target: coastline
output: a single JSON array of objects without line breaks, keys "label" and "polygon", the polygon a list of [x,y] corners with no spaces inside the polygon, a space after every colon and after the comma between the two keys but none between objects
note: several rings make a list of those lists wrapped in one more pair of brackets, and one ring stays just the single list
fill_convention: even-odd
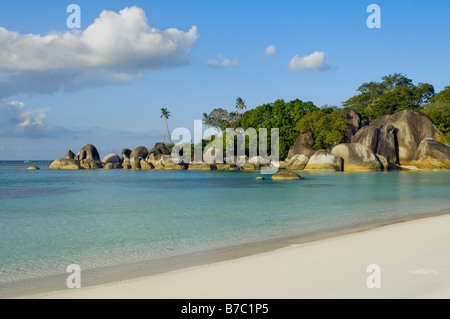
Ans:
[{"label": "coastline", "polygon": [[[82,289],[70,290],[64,287],[67,274],[61,275],[59,281],[64,285],[59,288],[48,286],[46,292],[41,291],[17,293],[15,298],[168,298],[313,298],[450,298],[450,246],[445,244],[450,242],[450,212],[446,211],[413,216],[345,229],[337,229],[332,231],[232,247],[185,256],[179,256],[162,260],[111,267],[82,272]],[[368,275],[365,268],[370,264],[380,264],[383,274],[383,286],[391,289],[368,289],[365,283]],[[402,269],[415,264],[417,269]],[[430,258],[422,258],[423,253]]]}]

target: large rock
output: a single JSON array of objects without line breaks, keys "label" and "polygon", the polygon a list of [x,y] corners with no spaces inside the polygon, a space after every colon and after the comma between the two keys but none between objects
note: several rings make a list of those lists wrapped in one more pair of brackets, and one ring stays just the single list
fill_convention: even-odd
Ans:
[{"label": "large rock", "polygon": [[285,166],[286,167],[281,167],[282,165],[281,166],[280,164],[280,168],[284,168],[292,170],[303,170],[306,166],[310,158],[303,154],[298,154],[300,155],[295,155],[290,159],[289,160]]},{"label": "large rock", "polygon": [[315,149],[310,146],[305,144],[297,143],[298,139],[297,139],[296,143],[291,147],[288,153],[287,159],[289,159],[295,156],[296,155],[300,155],[302,154],[308,157],[308,158],[312,156],[316,151]]},{"label": "large rock", "polygon": [[181,162],[175,162],[172,157],[173,156],[167,155],[159,155],[159,160],[156,161],[156,165],[154,166],[158,169],[173,170],[183,170],[187,168],[187,167],[188,166]]},{"label": "large rock", "polygon": [[368,126],[370,127],[364,127],[359,130],[353,137],[351,142],[354,143],[358,143],[366,147],[376,153],[378,142],[379,130],[380,129],[376,127],[372,127]]},{"label": "large rock", "polygon": [[140,164],[143,159],[142,157],[131,157],[130,160],[130,166],[131,166],[130,168],[135,170],[140,169],[141,169],[141,164]]},{"label": "large rock", "polygon": [[129,161],[131,154],[132,150],[128,149],[129,148],[126,148],[122,149],[122,155],[123,159],[128,159]]},{"label": "large rock", "polygon": [[102,162],[105,164],[110,164],[108,163],[115,164],[120,163],[122,162],[118,154],[112,153],[110,153],[103,158]]},{"label": "large rock", "polygon": [[309,160],[308,164],[306,165],[305,170],[312,170],[335,171],[343,171],[343,162],[342,158],[325,150],[320,150],[316,152]]},{"label": "large rock", "polygon": [[69,149],[66,153],[65,158],[68,159],[75,159],[76,155]]},{"label": "large rock", "polygon": [[296,141],[299,144],[307,145],[311,147],[313,147],[315,143],[315,140],[312,133],[310,132],[305,132],[300,134]]},{"label": "large rock", "polygon": [[130,160],[133,158],[139,158],[139,157],[144,159],[147,158],[148,154],[149,153],[147,148],[144,146],[139,146],[134,149],[133,150],[130,155]]},{"label": "large rock", "polygon": [[73,159],[69,159],[61,158],[63,159],[58,159],[52,162],[50,166],[51,169],[60,169],[75,170],[82,169],[84,168],[80,166],[80,161]]},{"label": "large rock", "polygon": [[374,120],[370,124],[371,127],[378,127],[392,125],[395,129],[398,148],[398,159],[400,163],[410,163],[414,158],[420,143],[426,138],[430,138],[434,139],[438,136],[442,134],[427,116],[420,111],[404,110],[391,115],[386,115]]},{"label": "large rock", "polygon": [[391,125],[383,125],[379,127],[372,126],[366,127],[359,130],[352,139],[352,143],[357,143],[362,145],[366,147],[371,150],[375,154],[380,155],[387,159],[388,162],[394,164],[398,163],[397,149],[396,142],[396,129]]},{"label": "large rock", "polygon": [[154,156],[161,155],[170,155],[170,153],[168,149],[164,143],[156,143],[154,147],[147,153],[152,154],[156,155]]},{"label": "large rock", "polygon": [[91,144],[86,144],[86,145],[82,147],[78,153],[77,158],[80,161],[88,160],[101,162],[99,161],[101,161],[99,153],[95,146]]},{"label": "large rock", "polygon": [[303,177],[293,172],[283,171],[282,172],[278,172],[276,173],[272,176],[272,180],[298,180],[303,179]]},{"label": "large rock", "polygon": [[203,161],[209,164],[218,163],[222,164],[224,161],[223,151],[224,150],[213,147],[210,148],[204,152],[203,157]]},{"label": "large rock", "polygon": [[140,162],[140,166],[141,170],[149,170],[154,169],[154,166],[150,163],[147,162],[143,159],[141,159]]},{"label": "large rock", "polygon": [[332,149],[332,153],[338,156],[343,159],[343,167],[344,171],[381,171],[384,167],[374,153],[366,147],[360,144],[356,143],[352,143],[350,144],[346,143],[344,144],[340,144],[336,146]]},{"label": "large rock", "polygon": [[414,158],[415,165],[419,167],[430,168],[450,168],[450,145],[442,143],[430,138],[426,138],[420,143]]},{"label": "large rock", "polygon": [[101,161],[97,160],[85,159],[87,160],[84,160],[80,161],[80,166],[81,166],[86,169],[98,169],[103,168],[103,165]]},{"label": "large rock", "polygon": [[342,110],[345,112],[347,121],[349,126],[348,130],[344,133],[344,137],[343,142],[346,143],[350,143],[353,137],[361,127],[361,116],[354,110],[350,108],[343,108]]}]

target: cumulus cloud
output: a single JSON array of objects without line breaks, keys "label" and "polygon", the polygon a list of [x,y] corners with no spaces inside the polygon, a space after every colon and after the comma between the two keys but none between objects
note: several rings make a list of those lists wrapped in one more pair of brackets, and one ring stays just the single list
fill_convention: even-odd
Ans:
[{"label": "cumulus cloud", "polygon": [[213,67],[233,67],[239,65],[239,59],[235,58],[232,60],[231,60],[228,58],[221,55],[220,56],[219,54],[218,59],[213,59],[207,60],[206,64]]},{"label": "cumulus cloud", "polygon": [[161,30],[149,26],[145,12],[137,7],[130,7],[122,10],[118,13],[110,11],[103,11],[95,21],[83,31],[77,31],[47,34],[43,36],[34,34],[22,34],[10,31],[0,27],[0,87],[0,96],[4,96],[22,93],[52,92],[61,88],[70,89],[87,85],[101,85],[105,83],[131,81],[140,75],[142,71],[178,66],[189,62],[189,55],[197,39],[197,28],[194,26],[186,32],[173,28]]},{"label": "cumulus cloud", "polygon": [[325,69],[329,68],[329,66],[325,64],[324,57],[324,52],[315,51],[309,55],[305,55],[301,57],[297,55],[294,56],[291,60],[289,64],[289,69],[294,70],[317,69]]},{"label": "cumulus cloud", "polygon": [[38,109],[30,110],[32,109],[27,109],[24,103],[16,101],[9,101],[9,102],[2,100],[0,103],[0,136],[5,137],[27,137],[32,138],[49,137],[68,133],[67,129],[52,126],[46,123],[47,114],[52,110],[50,108]]},{"label": "cumulus cloud", "polygon": [[275,46],[272,45],[268,46],[265,50],[265,55],[268,56],[274,56],[276,54],[276,50]]}]

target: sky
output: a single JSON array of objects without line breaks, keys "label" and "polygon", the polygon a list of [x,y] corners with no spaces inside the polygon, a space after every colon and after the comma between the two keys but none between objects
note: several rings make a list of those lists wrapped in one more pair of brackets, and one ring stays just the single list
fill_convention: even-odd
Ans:
[{"label": "sky", "polygon": [[[242,97],[248,109],[279,99],[311,101],[317,106],[330,105],[342,106],[344,101],[357,93],[357,88],[364,82],[381,80],[384,75],[401,72],[416,83],[423,82],[432,84],[437,93],[450,83],[450,23],[448,17],[450,2],[433,0],[363,1],[244,0],[239,1],[195,0],[120,1],[114,0],[85,1],[81,0],[61,1],[5,0],[0,2],[0,160],[50,160],[63,157],[69,148],[76,153],[85,143],[95,144],[102,157],[112,152],[121,154],[122,149],[143,145],[151,148],[158,141],[168,142],[167,130],[160,110],[164,107],[172,113],[168,123],[171,130],[182,126],[194,132],[194,120],[202,120],[202,114],[219,107],[232,111],[237,97]],[[369,28],[366,20],[372,21],[374,11],[366,12],[369,4],[377,4],[380,9],[380,28]],[[70,4],[76,4],[80,10],[79,20],[73,18],[77,11],[67,10]],[[80,28],[73,28],[76,21],[80,21]]]}]

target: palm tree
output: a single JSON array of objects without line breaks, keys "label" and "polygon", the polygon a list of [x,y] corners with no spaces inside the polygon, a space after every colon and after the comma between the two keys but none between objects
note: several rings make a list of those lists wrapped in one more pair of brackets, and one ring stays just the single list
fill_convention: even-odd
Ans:
[{"label": "palm tree", "polygon": [[243,101],[241,97],[238,97],[236,100],[236,108],[238,112],[243,110],[246,109],[245,101]]},{"label": "palm tree", "polygon": [[167,108],[162,108],[161,111],[161,117],[159,118],[164,118],[165,120],[167,130],[169,138],[170,145],[171,143],[172,145],[171,137],[169,129],[167,120],[168,120],[171,115]]}]

